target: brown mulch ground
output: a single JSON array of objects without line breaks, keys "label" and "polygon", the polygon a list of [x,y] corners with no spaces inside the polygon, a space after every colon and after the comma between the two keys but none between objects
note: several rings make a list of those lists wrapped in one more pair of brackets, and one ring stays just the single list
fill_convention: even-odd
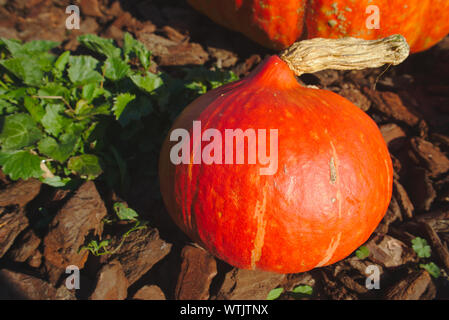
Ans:
[{"label": "brown mulch ground", "polygon": [[[171,222],[159,198],[147,195],[158,191],[156,181],[143,181],[135,176],[131,192],[124,200],[150,223],[150,227],[131,233],[115,254],[98,257],[77,251],[90,235],[109,235],[113,247],[120,246],[120,236],[127,227],[119,225],[113,228],[101,223],[117,196],[100,183],[87,182],[76,191],[55,190],[35,180],[12,182],[2,175],[0,179],[0,298],[67,299],[265,299],[271,289],[281,286],[286,289],[280,299],[306,298],[288,292],[298,285],[311,285],[314,291],[310,299],[448,299],[449,293],[449,84],[449,37],[428,51],[411,56],[401,66],[350,72],[326,71],[300,77],[303,83],[334,91],[349,99],[371,116],[379,126],[391,152],[395,170],[393,198],[386,216],[365,246],[370,250],[370,257],[362,260],[353,255],[331,266],[300,274],[281,275],[236,269],[216,259],[190,242]],[[182,2],[165,0],[132,0],[126,1],[86,0],[76,1],[82,10],[81,30],[68,32],[65,28],[65,7],[74,2],[43,0],[0,0],[0,37],[17,38],[23,40],[44,39],[62,41],[64,49],[76,50],[76,36],[87,32],[113,38],[120,43],[124,31],[131,32],[153,52],[156,67],[169,72],[187,65],[216,66],[232,70],[239,76],[245,75],[269,52],[240,35],[217,26]],[[430,259],[419,259],[411,247],[411,240],[418,236],[426,239],[433,249]],[[81,268],[80,290],[67,290],[65,286],[66,268],[70,264]],[[365,270],[371,264],[380,269],[380,289],[367,290]],[[434,261],[442,270],[442,275],[436,279],[418,265]]]}]

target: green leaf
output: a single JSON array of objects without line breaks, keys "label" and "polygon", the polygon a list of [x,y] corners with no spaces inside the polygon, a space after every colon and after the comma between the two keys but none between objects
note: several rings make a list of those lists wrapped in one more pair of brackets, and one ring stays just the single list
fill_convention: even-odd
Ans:
[{"label": "green leaf", "polygon": [[0,143],[4,150],[17,150],[31,145],[37,141],[41,138],[42,134],[33,119],[29,115],[22,113],[18,113],[6,117],[3,124],[2,130],[0,134]]},{"label": "green leaf", "polygon": [[[42,87],[38,90],[38,96],[47,96],[58,97],[62,97],[66,99],[70,96],[70,93],[67,87],[58,83],[52,82],[53,83],[49,83]],[[53,103],[58,102],[58,103],[62,100],[60,99],[55,99],[43,98],[42,100],[46,102],[47,103]]]},{"label": "green leaf", "polygon": [[417,254],[419,258],[429,258],[431,255],[431,247],[428,245],[426,240],[422,238],[418,237],[416,237],[411,241],[412,243],[412,247]]},{"label": "green leaf", "polygon": [[99,159],[96,155],[88,154],[82,154],[84,155],[77,156],[70,158],[67,165],[69,170],[71,170],[82,177],[87,177],[87,179],[92,180],[98,177],[102,172]]},{"label": "green leaf", "polygon": [[14,112],[18,111],[18,107],[14,104],[6,100],[2,99],[0,99],[0,115],[13,113]]},{"label": "green leaf", "polygon": [[80,43],[91,50],[98,53],[110,58],[112,57],[116,57],[120,58],[121,54],[121,49],[117,47],[112,39],[107,39],[91,34],[82,35],[77,38]]},{"label": "green leaf", "polygon": [[26,109],[30,114],[34,121],[39,122],[40,122],[42,118],[45,114],[45,111],[43,107],[39,102],[39,101],[28,96],[27,95],[24,99],[24,106]]},{"label": "green leaf", "polygon": [[57,161],[62,163],[66,161],[70,157],[74,150],[79,138],[77,136],[70,134],[62,134],[59,139],[59,143],[53,138],[47,137],[38,142],[38,146],[39,152]]},{"label": "green leaf", "polygon": [[104,93],[104,89],[99,87],[95,84],[94,83],[90,83],[83,86],[82,93],[82,98],[86,100],[88,104],[89,103],[90,103],[95,99],[100,96]]},{"label": "green leaf", "polygon": [[62,178],[58,176],[53,176],[55,177],[47,178],[42,178],[41,181],[42,182],[53,187],[54,187],[58,188],[67,186],[71,181],[72,183],[72,179],[68,178]]},{"label": "green leaf", "polygon": [[40,67],[39,63],[33,58],[20,57],[16,58],[11,58],[6,60],[0,61],[0,64],[22,81],[26,84],[33,86],[37,86],[41,84],[43,80],[44,76],[44,69]]},{"label": "green leaf", "polygon": [[149,93],[153,92],[156,89],[163,85],[163,81],[161,77],[158,75],[154,74],[150,72],[146,72],[145,76],[143,76],[136,74],[131,75],[130,78],[137,87],[142,90]]},{"label": "green leaf", "polygon": [[427,264],[420,264],[420,267],[428,271],[434,278],[438,278],[441,274],[441,270],[440,269],[435,263],[431,262]]},{"label": "green leaf", "polygon": [[368,248],[364,246],[361,246],[355,253],[358,258],[362,260],[366,258],[370,255],[370,252]]},{"label": "green leaf", "polygon": [[283,288],[276,288],[272,290],[268,293],[268,295],[266,299],[269,300],[274,300],[280,297],[284,290]]},{"label": "green leaf", "polygon": [[23,179],[25,180],[33,177],[38,179],[43,173],[42,169],[40,168],[40,164],[43,159],[42,158],[27,151],[19,151],[11,153],[1,152],[0,160],[2,167],[2,171],[6,174],[13,180]]},{"label": "green leaf", "polygon": [[49,51],[54,48],[58,47],[61,44],[58,42],[46,40],[34,40],[29,42],[28,42],[23,45],[22,48],[24,50],[28,53],[43,53]]},{"label": "green leaf", "polygon": [[128,125],[132,121],[140,120],[143,117],[149,114],[153,111],[152,101],[146,96],[142,95],[129,103],[120,115],[118,120],[123,127]]},{"label": "green leaf", "polygon": [[312,295],[313,291],[313,288],[311,286],[307,285],[300,285],[296,287],[292,290],[293,293],[309,295]]},{"label": "green leaf", "polygon": [[115,212],[120,220],[137,220],[138,216],[138,213],[132,209],[127,207],[122,203],[116,202],[113,207]]},{"label": "green leaf", "polygon": [[76,85],[83,85],[89,83],[94,83],[101,82],[103,79],[102,75],[98,72],[95,69],[99,61],[92,57],[88,56],[69,56],[69,65],[68,74],[70,81]]},{"label": "green leaf", "polygon": [[46,106],[45,110],[46,112],[42,118],[41,122],[47,132],[52,135],[56,137],[62,132],[63,132],[65,127],[69,126],[72,120],[64,115],[64,111],[66,110],[64,106],[60,104],[51,104]]},{"label": "green leaf", "polygon": [[126,106],[132,101],[136,98],[136,96],[132,94],[128,93],[124,93],[119,95],[114,99],[114,104],[112,109],[116,118],[116,120],[119,120]]},{"label": "green leaf", "polygon": [[70,53],[70,51],[66,51],[60,55],[57,59],[54,64],[54,69],[53,71],[54,73],[58,78],[62,76],[62,74],[66,67],[69,61]]},{"label": "green leaf", "polygon": [[116,57],[109,57],[106,61],[104,67],[106,68],[105,71],[105,77],[113,81],[117,81],[122,79],[126,76],[127,76],[130,70],[130,68],[128,64],[120,58]]},{"label": "green leaf", "polygon": [[150,64],[150,60],[151,54],[146,48],[144,44],[134,39],[127,31],[124,35],[124,39],[123,48],[126,59],[129,60],[133,55],[137,57],[145,70],[149,68]]}]

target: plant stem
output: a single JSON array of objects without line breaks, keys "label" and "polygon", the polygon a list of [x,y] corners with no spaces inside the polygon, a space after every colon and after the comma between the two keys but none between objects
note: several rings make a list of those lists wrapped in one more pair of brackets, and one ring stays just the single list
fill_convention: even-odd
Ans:
[{"label": "plant stem", "polygon": [[379,40],[366,40],[348,37],[339,39],[330,39],[318,38],[296,42],[289,48],[285,50],[280,54],[280,58],[286,62],[292,71],[298,76],[304,73],[312,73],[327,69],[346,70],[356,70],[379,67],[385,64],[397,65],[403,61],[408,57],[410,49],[406,39],[401,35],[396,34]]}]

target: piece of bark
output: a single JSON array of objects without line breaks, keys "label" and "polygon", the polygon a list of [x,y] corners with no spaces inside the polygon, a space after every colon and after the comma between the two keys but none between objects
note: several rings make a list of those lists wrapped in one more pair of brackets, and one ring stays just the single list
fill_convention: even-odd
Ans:
[{"label": "piece of bark", "polygon": [[400,281],[389,288],[385,294],[385,299],[390,300],[417,300],[424,294],[432,280],[428,272],[424,270],[420,270],[412,273],[404,278]]},{"label": "piece of bark", "polygon": [[418,124],[419,119],[416,115],[412,113],[406,108],[402,102],[401,98],[396,93],[390,92],[381,92],[372,90],[366,87],[363,88],[363,93],[367,95],[373,102],[376,109],[388,116],[400,121],[404,122],[410,126],[414,126]]},{"label": "piece of bark", "polygon": [[395,179],[394,178],[393,185],[393,191],[394,195],[397,200],[402,212],[406,218],[412,218],[413,216],[414,207],[404,187]]},{"label": "piece of bark", "polygon": [[26,261],[31,255],[35,253],[41,242],[41,239],[35,235],[34,231],[30,229],[18,238],[15,243],[8,253],[8,258],[13,261],[21,263]]},{"label": "piece of bark", "polygon": [[52,283],[57,281],[67,266],[71,265],[75,265],[80,269],[82,269],[88,257],[88,251],[86,250],[79,252],[80,247],[84,244],[86,236],[90,233],[96,234],[100,234],[102,227],[102,219],[107,215],[107,210],[95,186],[94,182],[89,181],[84,183],[59,211],[54,218],[50,226],[50,230],[44,240],[44,255],[47,268],[50,270],[49,276]]},{"label": "piece of bark", "polygon": [[265,300],[268,294],[272,289],[277,287],[285,278],[285,275],[275,273],[234,268],[226,274],[225,279],[217,296],[217,299],[222,300]]},{"label": "piece of bark", "polygon": [[449,171],[449,160],[443,152],[437,147],[431,143],[423,139],[414,136],[411,140],[411,144],[413,149],[416,153],[420,159],[422,163],[429,171],[431,177],[437,177],[440,175]]},{"label": "piece of bark", "polygon": [[0,270],[0,299],[41,300],[75,300],[74,292],[68,290],[64,285],[57,289],[44,280],[28,275],[4,269]]},{"label": "piece of bark", "polygon": [[449,210],[438,210],[416,216],[415,220],[418,222],[424,222],[430,226],[437,232],[449,232]]},{"label": "piece of bark", "polygon": [[24,207],[38,195],[41,189],[42,184],[39,180],[35,179],[29,179],[25,181],[21,180],[15,183],[10,184],[4,189],[0,191],[0,206],[4,207],[10,205],[18,205]]},{"label": "piece of bark", "polygon": [[[344,97],[350,101],[362,110],[366,112],[367,111],[368,111],[371,105],[371,101],[364,95],[362,94],[358,88],[354,85],[346,85],[338,92],[339,94],[340,95]],[[381,131],[382,133],[382,128]]]},{"label": "piece of bark", "polygon": [[[133,284],[145,274],[158,262],[166,256],[170,252],[172,245],[160,239],[158,230],[153,228],[148,227],[143,229],[133,232],[125,239],[118,252],[114,255],[114,259],[118,259],[123,267],[124,272],[131,286]],[[121,236],[113,239],[111,247],[117,247],[122,241]]]},{"label": "piece of bark", "polygon": [[370,251],[369,259],[374,262],[388,268],[401,266],[409,262],[416,261],[416,255],[412,249],[401,241],[392,237],[388,235],[379,235],[370,240],[365,245]]},{"label": "piece of bark", "polygon": [[142,300],[166,300],[166,298],[164,294],[160,288],[158,286],[154,285],[146,285],[138,290],[133,297],[133,299]]},{"label": "piece of bark", "polygon": [[408,194],[414,206],[415,210],[419,212],[424,211],[429,211],[430,208],[437,195],[429,176],[425,169],[418,167],[413,167],[407,171],[407,176],[406,178],[407,182],[405,186]]},{"label": "piece of bark", "polygon": [[181,253],[182,264],[175,291],[175,299],[180,300],[207,300],[209,297],[210,284],[217,273],[217,267],[215,258],[203,249],[189,245],[184,247]]},{"label": "piece of bark", "polygon": [[4,208],[0,207],[0,258],[3,257],[13,244],[16,238],[22,231],[26,229],[29,223],[25,215],[24,209],[16,206],[17,207],[8,207]]},{"label": "piece of bark", "polygon": [[98,272],[97,281],[94,291],[90,297],[90,300],[124,300],[127,296],[127,291],[129,284],[121,265],[118,261],[113,261],[108,264],[104,265]]},{"label": "piece of bark", "polygon": [[393,123],[389,123],[387,124],[381,125],[379,129],[380,129],[382,135],[388,147],[392,150],[396,150],[402,147],[405,137],[406,139],[406,134],[402,128],[397,125]]},{"label": "piece of bark", "polygon": [[346,288],[359,294],[365,294],[370,291],[366,288],[366,286],[361,285],[358,283],[351,277],[344,272],[341,272],[337,277],[337,278]]}]

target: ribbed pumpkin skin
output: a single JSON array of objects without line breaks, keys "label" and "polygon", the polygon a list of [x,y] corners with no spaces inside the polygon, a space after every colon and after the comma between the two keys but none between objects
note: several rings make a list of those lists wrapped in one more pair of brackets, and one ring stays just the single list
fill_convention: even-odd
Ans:
[{"label": "ribbed pumpkin skin", "polygon": [[[260,164],[172,164],[169,155],[171,147],[177,143],[166,140],[162,148],[159,167],[161,190],[165,204],[172,218],[184,232],[216,256],[234,266],[246,269],[257,269],[282,273],[296,273],[331,264],[348,256],[368,239],[386,212],[392,193],[392,165],[388,150],[377,126],[367,115],[346,99],[330,91],[302,87],[284,62],[275,55],[266,59],[247,78],[210,91],[190,104],[174,123],[172,129],[185,128],[192,134],[192,120],[201,120],[202,132],[209,128],[217,128],[225,138],[224,129],[278,129],[278,171],[273,175],[259,175]],[[267,153],[271,142],[267,139]]]},{"label": "ribbed pumpkin skin", "polygon": [[[348,36],[367,39],[377,39],[396,34],[401,34],[406,38],[411,48],[412,53],[424,50],[435,44],[449,33],[449,1],[445,0],[329,0],[213,0],[187,0],[192,6],[209,17],[217,23],[244,34],[255,41],[267,47],[278,50],[286,48],[299,39],[322,37],[327,38],[338,38]],[[370,14],[365,12],[368,5],[377,5],[380,10],[380,29],[367,29],[366,21]]]}]

